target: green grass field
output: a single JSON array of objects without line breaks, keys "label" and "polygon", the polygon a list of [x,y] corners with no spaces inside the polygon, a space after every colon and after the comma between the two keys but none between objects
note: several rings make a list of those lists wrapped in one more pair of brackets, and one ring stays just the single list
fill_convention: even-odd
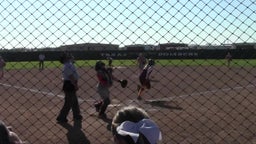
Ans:
[{"label": "green grass field", "polygon": [[[219,60],[215,59],[209,59],[205,60],[197,59],[195,60],[185,59],[183,60],[155,60],[156,64],[156,65],[167,66],[223,66],[227,65],[227,61],[222,59]],[[38,62],[36,61],[30,62],[32,61],[28,62],[8,62],[6,65],[5,69],[9,70],[16,69],[29,69],[38,68]],[[252,67],[256,66],[256,60],[248,59],[233,59],[230,65],[232,67]],[[75,63],[77,67],[92,67],[96,64],[96,60],[77,60]],[[134,66],[136,65],[136,61],[134,60],[114,60],[113,63],[114,66]],[[59,68],[63,65],[58,61],[45,61],[45,67],[48,68]],[[107,64],[106,60],[102,61]]]}]

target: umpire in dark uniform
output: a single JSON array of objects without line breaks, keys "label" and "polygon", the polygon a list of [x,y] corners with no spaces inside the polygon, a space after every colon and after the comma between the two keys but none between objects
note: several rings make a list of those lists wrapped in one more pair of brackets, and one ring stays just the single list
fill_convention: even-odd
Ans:
[{"label": "umpire in dark uniform", "polygon": [[65,94],[65,101],[63,106],[57,118],[57,122],[60,123],[64,123],[68,122],[67,117],[68,114],[71,109],[72,109],[73,115],[74,120],[82,120],[82,117],[80,113],[80,110],[77,97],[76,92],[78,89],[78,77],[79,77],[75,67],[73,63],[73,57],[70,53],[66,52],[61,56],[60,61],[63,65],[63,69],[62,73],[63,77],[63,90]]}]

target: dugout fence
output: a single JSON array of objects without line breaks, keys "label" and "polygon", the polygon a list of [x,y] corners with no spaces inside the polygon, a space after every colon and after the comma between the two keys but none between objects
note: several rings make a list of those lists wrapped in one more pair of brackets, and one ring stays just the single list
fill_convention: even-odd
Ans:
[{"label": "dugout fence", "polygon": [[[224,60],[229,51],[232,55],[232,59],[255,59],[255,50],[253,49],[209,49],[205,49],[197,50],[193,49],[179,50],[146,50],[148,51],[142,50],[135,51],[123,50],[116,50],[90,51],[84,50],[76,51],[71,49],[71,50],[67,51],[74,56],[76,60],[107,60],[109,56],[114,60],[136,60],[139,54],[141,53],[148,59],[160,59],[158,60],[165,59],[165,60],[172,59],[220,59]],[[27,62],[25,61],[37,62],[39,58],[38,58],[40,54],[44,54],[46,56],[45,61],[59,61],[61,55],[64,51],[39,51],[35,52],[33,51],[27,52],[23,52],[8,51],[0,53],[4,58],[6,62]]]},{"label": "dugout fence", "polygon": [[[256,68],[255,54],[256,22],[256,3],[252,1],[170,1],[155,1],[151,0],[143,1],[64,1],[36,0],[32,1],[2,1],[0,5],[0,27],[1,31],[0,38],[1,49],[0,54],[6,62],[5,68],[1,69],[2,76],[0,80],[0,119],[12,128],[26,144],[90,144],[114,143],[111,128],[111,120],[117,111],[125,106],[133,105],[143,108],[158,125],[162,133],[162,143],[166,144],[173,143],[232,143],[251,144],[256,143],[256,114],[255,79]],[[56,118],[64,102],[64,94],[62,90],[62,65],[58,62],[60,54],[64,51],[68,51],[74,55],[75,63],[79,76],[79,90],[77,91],[79,103],[83,119],[80,123],[73,121],[71,111],[68,117],[68,124],[56,124]],[[94,64],[99,59],[108,64],[107,57],[113,57],[113,74],[120,79],[128,79],[128,84],[126,88],[122,88],[116,81],[110,89],[111,103],[107,110],[108,120],[98,118],[94,106],[94,101],[100,98],[96,90],[97,80]],[[139,71],[136,59],[141,52],[148,59],[154,59],[156,63],[151,77],[151,89],[145,91],[141,100],[137,100],[137,85],[139,85]],[[44,68],[39,68],[38,56],[42,53],[46,56]],[[94,47],[87,46],[83,51],[82,43],[98,46]],[[228,51],[232,56],[231,62],[226,58]],[[71,45],[79,46],[79,51],[73,49]],[[68,49],[63,50],[57,49],[67,45]],[[109,48],[104,48],[99,44],[103,44]],[[162,50],[161,45],[165,46]]]}]

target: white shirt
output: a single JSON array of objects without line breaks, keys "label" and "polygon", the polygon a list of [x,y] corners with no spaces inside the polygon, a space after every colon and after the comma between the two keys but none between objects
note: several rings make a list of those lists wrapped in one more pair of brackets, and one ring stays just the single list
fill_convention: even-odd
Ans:
[{"label": "white shirt", "polygon": [[73,75],[76,80],[78,80],[79,76],[77,72],[75,67],[72,62],[68,61],[69,62],[64,63],[63,71],[62,72],[64,81],[65,80],[70,80],[69,77],[71,75]]},{"label": "white shirt", "polygon": [[39,60],[41,60],[41,61],[45,59],[45,55],[44,54],[40,54],[39,56]]}]

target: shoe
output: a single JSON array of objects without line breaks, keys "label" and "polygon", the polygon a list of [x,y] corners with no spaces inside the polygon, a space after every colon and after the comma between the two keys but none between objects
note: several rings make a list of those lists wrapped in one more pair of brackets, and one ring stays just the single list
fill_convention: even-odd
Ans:
[{"label": "shoe", "polygon": [[137,100],[142,100],[141,96],[139,96],[138,95]]},{"label": "shoe", "polygon": [[82,120],[84,118],[80,115],[79,115],[75,117],[74,116],[74,120]]},{"label": "shoe", "polygon": [[57,118],[56,121],[57,119],[57,123],[67,123],[69,121],[66,119]]},{"label": "shoe", "polygon": [[101,119],[107,119],[107,116],[104,112],[103,114],[99,114],[98,117]]},{"label": "shoe", "polygon": [[94,106],[97,112],[99,112],[100,108],[102,104],[102,100],[101,102],[98,102],[94,104]]}]

